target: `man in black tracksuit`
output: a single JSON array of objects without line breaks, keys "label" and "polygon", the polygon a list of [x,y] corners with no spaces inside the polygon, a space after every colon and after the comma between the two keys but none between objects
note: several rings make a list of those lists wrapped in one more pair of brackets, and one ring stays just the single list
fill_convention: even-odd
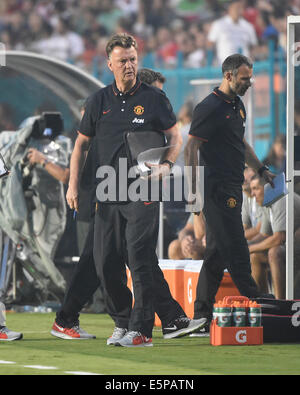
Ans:
[{"label": "man in black tracksuit", "polygon": [[[159,202],[143,201],[131,201],[128,191],[129,184],[120,176],[128,171],[120,165],[127,156],[124,141],[124,132],[132,131],[163,131],[171,143],[163,163],[159,165],[149,165],[152,169],[152,177],[159,178],[168,175],[180,149],[181,139],[176,126],[176,119],[169,101],[162,91],[141,82],[136,78],[137,64],[136,40],[127,35],[115,35],[107,45],[108,66],[115,76],[115,82],[97,92],[89,98],[84,116],[80,126],[71,161],[71,170],[69,188],[67,194],[67,201],[71,209],[78,209],[78,182],[85,152],[88,148],[92,137],[96,140],[99,165],[97,196],[98,201],[95,218],[94,241],[94,255],[97,272],[105,291],[108,310],[115,322],[116,330],[108,343],[128,347],[152,345],[152,331],[154,320],[154,300],[159,294],[164,295],[163,287],[167,286],[159,268],[155,250],[157,242],[158,228]],[[102,173],[111,169],[121,183],[117,183],[117,189],[108,187],[110,194],[107,202],[99,192],[107,180]],[[124,281],[126,259],[131,272],[135,297],[135,302],[132,309],[132,295]],[[128,253],[124,255],[124,245]],[[160,307],[165,303],[160,299]]]},{"label": "man in black tracksuit", "polygon": [[[239,96],[243,96],[251,85],[252,69],[252,64],[249,59],[241,55],[236,54],[229,57],[223,62],[223,80],[221,86],[217,88],[195,108],[191,126],[189,140],[185,150],[186,165],[194,167],[198,165],[197,154],[200,150],[200,164],[204,164],[205,168],[204,187],[204,203],[203,212],[205,216],[207,228],[207,246],[203,265],[199,276],[194,311],[194,318],[205,317],[211,319],[213,306],[218,289],[223,277],[224,269],[228,269],[236,286],[242,295],[254,298],[260,296],[255,282],[251,275],[251,267],[248,247],[244,234],[241,216],[243,174],[245,166],[245,162],[262,176],[266,181],[271,183],[274,176],[258,159],[253,150],[244,139],[246,116],[245,108]],[[191,191],[196,192],[196,176],[190,180]]]},{"label": "man in black tracksuit", "polygon": [[[103,294],[102,286],[96,271],[93,256],[94,234],[94,207],[90,208],[91,204],[95,199],[95,161],[97,158],[96,144],[92,144],[87,157],[81,177],[81,184],[79,204],[80,206],[77,218],[81,215],[82,207],[84,208],[84,219],[90,221],[90,225],[82,253],[71,282],[66,294],[61,308],[58,312],[51,333],[56,336],[66,339],[91,339],[96,337],[89,334],[79,326],[79,314],[84,306],[91,298],[99,287],[101,288],[101,294]],[[180,305],[173,299],[168,286],[160,271],[159,267],[156,273],[160,281],[155,282],[154,296],[155,310],[159,317],[162,323],[162,330],[165,338],[173,338],[191,333],[198,327],[198,323],[193,320],[188,319]],[[138,72],[140,80],[150,85],[156,86],[162,89],[164,78],[161,74],[149,69],[143,69]],[[127,278],[124,274],[124,282],[127,283]],[[85,191],[84,198],[82,200],[82,192]],[[90,218],[88,217],[87,210],[90,214]],[[109,315],[113,315],[112,311]],[[110,343],[111,339],[107,342]]]}]

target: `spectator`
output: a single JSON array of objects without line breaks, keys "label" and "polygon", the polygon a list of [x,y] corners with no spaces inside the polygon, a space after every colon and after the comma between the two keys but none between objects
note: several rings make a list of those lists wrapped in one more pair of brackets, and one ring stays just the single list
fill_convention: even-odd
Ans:
[{"label": "spectator", "polygon": [[[32,50],[75,63],[89,71],[92,71],[93,58],[98,40],[103,37],[119,31],[125,31],[136,36],[140,47],[144,46],[144,66],[152,68],[163,67],[176,67],[197,68],[204,65],[206,56],[206,43],[211,24],[220,26],[221,18],[225,1],[221,0],[112,0],[104,0],[100,2],[96,0],[77,1],[69,0],[59,0],[54,2],[49,0],[19,0],[1,2],[0,25],[1,42],[5,43],[6,47],[11,49]],[[230,30],[238,31],[233,40],[229,39],[229,43],[237,44],[244,51],[243,43],[247,52],[252,44],[246,37],[250,30],[257,33],[260,43],[259,49],[254,52],[257,59],[264,59],[268,54],[267,40],[272,36],[284,49],[286,38],[286,15],[297,12],[299,8],[295,2],[286,2],[254,0],[246,0],[244,18],[240,17],[236,23],[229,23]],[[62,40],[62,33],[56,31],[61,19],[71,21],[73,33],[72,47],[84,46],[84,50],[79,55],[63,48],[65,36]],[[166,52],[160,53],[161,49],[157,50],[157,44],[161,37],[161,28],[166,29],[174,42],[176,36],[183,45],[179,49],[172,45]],[[237,8],[232,14],[242,16],[243,8],[231,3],[241,3],[243,0],[231,0],[229,9]],[[58,35],[59,50],[56,54],[52,30],[55,29],[55,40]],[[83,43],[79,45],[79,39],[74,37],[75,33],[79,35]],[[217,38],[221,40],[225,33],[221,31]],[[184,54],[184,62],[177,62],[177,58],[182,60],[181,53]],[[186,39],[182,40],[183,33],[187,33]],[[226,52],[227,44],[221,52]],[[244,28],[248,22],[246,34]],[[67,58],[64,52],[68,52]]]},{"label": "spectator", "polygon": [[[278,299],[285,299],[286,247],[285,248],[286,234],[286,199],[282,198],[267,208],[263,208],[260,218],[261,224],[260,232],[261,236],[260,241],[256,240],[253,244],[249,243],[249,248],[252,270],[252,274],[259,287],[262,292],[268,293],[268,268],[270,268],[275,297]],[[300,252],[300,195],[294,194],[295,220],[295,231],[294,235],[295,247],[295,255],[294,259],[296,272],[295,277],[299,276]],[[251,181],[251,193],[255,198],[258,205],[262,207],[264,196],[264,186],[261,180],[258,176],[254,176]],[[298,283],[294,285],[298,288]]]},{"label": "spectator", "polygon": [[251,196],[251,191],[250,184],[251,180],[256,174],[254,170],[248,167],[244,171],[243,196],[242,213],[242,217],[243,225],[245,233],[245,237],[247,241],[253,240],[255,238],[259,235],[260,229],[261,224],[259,220],[259,206],[258,206],[255,198]]},{"label": "spectator", "polygon": [[99,22],[98,13],[93,11],[94,10],[89,8],[81,10],[81,8],[73,14],[72,23],[76,32],[81,35],[88,35],[92,38],[96,40],[100,37],[106,36],[108,33],[107,29]]},{"label": "spectator", "polygon": [[[0,34],[0,40],[1,44],[5,46],[5,50],[12,50],[14,46],[13,43],[12,37],[10,33],[10,32],[3,30]],[[2,49],[3,49],[2,45],[1,48]]]},{"label": "spectator", "polygon": [[139,0],[116,0],[116,6],[121,10],[123,15],[130,18],[135,16],[138,12],[139,2]]},{"label": "spectator", "polygon": [[160,27],[157,32],[157,39],[158,51],[157,49],[158,60],[161,65],[166,68],[175,66],[177,61],[177,56],[178,46],[171,34],[168,28],[164,27]]},{"label": "spectator", "polygon": [[263,160],[263,164],[269,167],[272,172],[277,173],[286,172],[286,136],[281,134],[282,135],[277,136],[266,158]]},{"label": "spectator", "polygon": [[213,23],[209,32],[208,39],[210,47],[216,46],[217,61],[220,65],[226,58],[234,53],[240,53],[246,56],[250,55],[251,51],[258,43],[254,27],[242,17],[244,9],[242,0],[231,0],[228,5],[227,14]]},{"label": "spectator", "polygon": [[77,33],[72,31],[69,26],[67,21],[60,19],[57,24],[55,28],[54,33],[52,37],[56,44],[56,56],[61,59],[67,61],[74,58],[75,61],[83,54],[84,50],[84,44],[82,39]]},{"label": "spectator", "polygon": [[36,11],[38,15],[40,15],[43,20],[49,20],[52,13],[54,9],[54,2],[50,0],[41,0],[43,1],[38,1],[36,5]]},{"label": "spectator", "polygon": [[31,51],[39,53],[51,57],[56,56],[56,46],[54,41],[52,37],[53,32],[53,28],[48,24],[46,24],[43,29],[43,33],[38,40],[34,41],[29,45],[28,46]]},{"label": "spectator", "polygon": [[220,7],[218,1],[212,0],[208,1],[198,0],[179,0],[178,5],[177,3],[176,9],[177,15],[183,17],[186,21],[190,23],[195,21],[199,21],[202,19],[206,19],[216,15],[220,11]]},{"label": "spectator", "polygon": [[[178,121],[178,127],[183,140],[183,144],[175,165],[172,170],[173,177],[170,178],[170,193],[171,199],[164,202],[164,214],[166,221],[165,225],[166,225],[166,245],[173,241],[177,236],[177,234],[185,225],[189,216],[185,210],[187,202],[185,194],[186,190],[187,177],[184,177],[184,148],[187,142],[190,128],[193,111],[193,102],[187,101],[180,109],[177,115]],[[177,248],[175,243],[171,249]],[[196,242],[195,247],[196,248],[198,244]]]},{"label": "spectator", "polygon": [[93,66],[93,74],[101,80],[105,85],[111,83],[112,79],[111,74],[108,69],[107,66],[107,58],[105,50],[107,41],[107,37],[102,37],[100,38],[99,38],[96,45],[95,54],[93,61],[92,68]]},{"label": "spectator", "polygon": [[191,124],[194,106],[192,102],[191,101],[187,101],[180,109],[178,113],[178,126],[180,130],[182,136],[183,142],[182,149],[177,159],[176,164],[176,165],[181,167],[182,173],[184,169],[184,148],[188,140],[188,136]]},{"label": "spectator", "polygon": [[48,37],[48,31],[47,27],[48,24],[43,20],[41,16],[34,12],[33,13],[29,15],[28,24],[28,29],[29,27],[28,33],[28,37],[27,39],[31,42],[33,42],[41,40],[46,37]]},{"label": "spectator", "polygon": [[100,12],[98,16],[98,21],[108,32],[110,34],[114,33],[116,30],[117,24],[119,20],[122,16],[122,12],[119,8],[115,8],[114,4],[115,3],[110,0],[102,0],[100,4],[101,4]]},{"label": "spectator", "polygon": [[196,216],[192,213],[184,228],[180,231],[178,235],[178,239],[171,242],[168,249],[168,253],[169,259],[178,260],[188,259],[199,260],[203,259],[206,244],[205,239],[205,223],[203,215]]},{"label": "spectator", "polygon": [[11,15],[10,20],[9,32],[13,45],[16,49],[22,49],[24,44],[25,39],[26,41],[27,32],[26,25],[23,17],[21,13],[15,13]]},{"label": "spectator", "polygon": [[184,31],[184,32],[177,33],[175,36],[175,42],[177,47],[175,47],[175,65],[179,66],[180,67],[186,67],[187,65],[187,60],[194,48],[193,43],[188,33]]},{"label": "spectator", "polygon": [[169,0],[145,0],[139,4],[142,8],[144,14],[145,24],[152,27],[155,33],[160,27],[168,27],[170,24],[176,17],[174,10],[171,6]]},{"label": "spectator", "polygon": [[150,35],[148,39],[145,42],[145,46],[143,50],[143,54],[142,55],[143,59],[142,63],[144,67],[149,68],[156,68],[158,62],[157,61],[156,51],[157,47],[157,40],[156,36],[152,35]]},{"label": "spectator", "polygon": [[257,0],[247,0],[245,5],[244,18],[250,23],[254,26],[258,38],[262,37],[263,30],[263,26],[261,15],[261,13],[258,7]]}]

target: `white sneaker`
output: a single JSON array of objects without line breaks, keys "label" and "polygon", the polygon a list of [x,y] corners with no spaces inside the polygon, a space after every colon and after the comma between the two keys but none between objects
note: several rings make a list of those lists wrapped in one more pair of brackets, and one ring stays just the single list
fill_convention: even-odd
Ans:
[{"label": "white sneaker", "polygon": [[153,346],[152,342],[152,338],[149,338],[145,336],[139,332],[135,331],[129,331],[124,337],[115,343],[116,346],[129,347],[149,347]]},{"label": "white sneaker", "polygon": [[23,334],[22,333],[14,332],[10,330],[6,327],[1,327],[0,330],[0,341],[11,341],[20,340],[23,338]]},{"label": "white sneaker", "polygon": [[107,345],[114,345],[124,337],[128,331],[126,328],[121,328],[115,327],[112,336],[108,339],[107,340]]}]

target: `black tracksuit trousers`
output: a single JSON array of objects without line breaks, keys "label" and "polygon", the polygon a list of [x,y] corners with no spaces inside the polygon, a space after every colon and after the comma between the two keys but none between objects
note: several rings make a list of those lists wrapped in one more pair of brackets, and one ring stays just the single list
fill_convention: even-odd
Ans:
[{"label": "black tracksuit trousers", "polygon": [[251,266],[248,246],[245,238],[241,215],[242,203],[242,187],[238,185],[234,185],[226,184],[221,181],[216,182],[206,177],[205,182],[205,195],[203,212],[206,220],[206,227],[207,229],[206,240],[207,245],[203,265],[199,277],[197,288],[196,298],[194,306],[194,318],[204,317],[211,319],[216,294],[224,275],[224,269],[228,270],[241,295],[253,298],[260,296],[256,284],[251,274]]},{"label": "black tracksuit trousers", "polygon": [[92,219],[90,225],[88,234],[86,238],[85,245],[75,270],[68,288],[61,308],[56,317],[57,323],[62,326],[71,327],[78,321],[80,311],[91,298],[97,289],[101,284],[96,271],[93,255],[94,235],[94,219]]},{"label": "black tracksuit trousers", "polygon": [[[95,235],[96,239],[95,250],[97,265],[96,269],[93,255],[94,245],[94,219],[92,219],[91,224],[82,255],[73,276],[62,306],[57,315],[57,321],[59,325],[71,327],[75,324],[79,317],[79,312],[93,295],[97,288],[101,286],[105,299],[107,311],[119,327],[128,327],[131,314],[132,298],[131,292],[127,287],[127,279],[125,265],[128,261],[125,240],[125,234],[119,234],[126,226],[126,220],[117,214],[117,206],[121,206],[125,210],[130,212],[130,208],[125,209],[125,205],[112,205],[105,204],[100,206],[95,218],[106,216],[102,220],[106,225],[97,223],[100,228],[100,234]],[[141,232],[130,230],[131,226],[135,228],[134,216],[127,227],[127,232],[133,233],[130,241],[136,237],[136,245],[141,245],[141,251],[137,253],[139,263],[139,257],[150,269],[146,268],[146,273],[150,272],[149,278],[155,278],[148,287],[152,290],[146,300],[150,305],[154,304],[154,308],[160,319],[164,328],[173,320],[185,314],[180,305],[173,299],[168,285],[159,266],[155,252],[158,227],[158,202],[147,206],[142,203],[133,203],[140,206],[139,210],[144,213],[140,224]],[[112,286],[107,286],[114,291],[112,296],[103,289],[104,280],[103,273],[109,273],[105,281],[110,281],[110,277],[116,277]],[[137,275],[138,278],[134,291],[137,296],[142,285],[139,280],[141,276]],[[143,264],[136,265],[136,259],[134,258],[131,265],[139,266],[137,270],[143,270]],[[107,256],[109,260],[102,263],[98,258]],[[110,264],[109,256],[118,257],[117,261],[112,260]],[[144,305],[143,301],[136,300],[138,305]],[[152,311],[151,324],[153,326],[154,313]],[[104,213],[110,205],[109,213]],[[150,245],[154,248],[149,254]],[[151,232],[147,234],[147,226]],[[106,234],[105,229],[111,229]],[[142,243],[146,244],[145,251]],[[115,230],[117,234],[111,234]],[[147,337],[147,333],[141,330]],[[105,268],[101,269],[103,263]],[[148,253],[149,258],[145,259]]]},{"label": "black tracksuit trousers", "polygon": [[[94,256],[97,272],[104,289],[109,313],[115,322],[116,326],[139,332],[148,337],[152,337],[152,331],[154,323],[155,310],[165,326],[174,319],[185,314],[180,306],[171,296],[168,285],[159,266],[156,251],[159,223],[159,203],[155,202],[148,204],[140,201],[123,204],[101,204],[96,212],[95,221]],[[133,283],[134,299],[134,304],[132,307],[132,293],[124,282],[125,269],[125,262],[130,269]]]}]

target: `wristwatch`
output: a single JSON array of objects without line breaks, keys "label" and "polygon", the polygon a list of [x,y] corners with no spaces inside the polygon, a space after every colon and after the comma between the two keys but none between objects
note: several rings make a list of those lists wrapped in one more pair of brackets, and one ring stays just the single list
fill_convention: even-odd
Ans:
[{"label": "wristwatch", "polygon": [[258,173],[261,178],[264,172],[265,171],[269,171],[269,167],[268,167],[264,165],[263,167],[262,165],[262,167],[258,169],[257,173]]},{"label": "wristwatch", "polygon": [[174,163],[168,160],[164,160],[162,163],[162,164],[166,164],[165,163],[169,165],[171,170],[174,165]]}]

